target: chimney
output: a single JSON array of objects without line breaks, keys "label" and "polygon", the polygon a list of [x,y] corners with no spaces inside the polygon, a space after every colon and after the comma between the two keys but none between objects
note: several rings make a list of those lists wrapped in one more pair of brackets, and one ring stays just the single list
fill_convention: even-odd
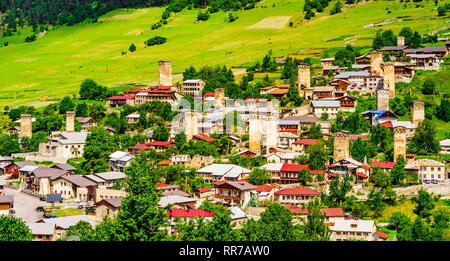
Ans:
[{"label": "chimney", "polygon": [[74,132],[74,117],[75,113],[72,111],[67,111],[66,114],[66,123],[65,121],[66,126],[65,131],[68,132]]}]

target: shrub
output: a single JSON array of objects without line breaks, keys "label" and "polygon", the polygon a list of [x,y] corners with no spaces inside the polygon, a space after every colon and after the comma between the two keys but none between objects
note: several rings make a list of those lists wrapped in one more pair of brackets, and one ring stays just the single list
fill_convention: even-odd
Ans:
[{"label": "shrub", "polygon": [[167,40],[167,38],[159,36],[154,36],[156,37],[153,37],[144,42],[147,46],[160,45],[166,42]]}]

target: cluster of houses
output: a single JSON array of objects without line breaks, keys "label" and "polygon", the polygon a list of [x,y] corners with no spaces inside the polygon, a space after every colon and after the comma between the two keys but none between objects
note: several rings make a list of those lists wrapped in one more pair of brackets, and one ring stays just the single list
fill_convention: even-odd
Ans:
[{"label": "cluster of houses", "polygon": [[[331,119],[336,118],[338,111],[355,112],[358,100],[348,92],[373,93],[377,99],[377,110],[363,112],[362,116],[373,125],[385,126],[394,133],[394,159],[402,155],[406,160],[405,170],[424,182],[442,183],[450,178],[443,163],[430,159],[418,159],[412,154],[406,154],[406,143],[414,134],[415,128],[424,118],[424,102],[413,100],[411,108],[411,121],[399,121],[397,116],[389,110],[389,98],[395,97],[395,82],[409,82],[417,69],[436,70],[447,55],[449,46],[411,49],[404,45],[404,38],[398,37],[398,46],[389,46],[358,58],[350,71],[346,68],[332,65],[333,58],[322,59],[323,76],[334,76],[326,86],[311,86],[311,71],[309,65],[302,64],[298,66],[298,79],[295,85],[302,97],[310,102],[305,105],[295,108],[279,108],[277,101],[264,98],[252,98],[236,101],[225,96],[225,88],[217,88],[214,92],[201,94],[206,83],[200,79],[188,79],[180,86],[172,86],[171,61],[159,61],[158,85],[140,89],[129,89],[122,94],[107,98],[107,106],[120,107],[124,105],[138,106],[156,99],[176,106],[181,100],[183,95],[191,95],[207,109],[196,111],[188,109],[178,109],[182,118],[178,124],[169,124],[170,137],[168,141],[159,141],[153,138],[152,132],[148,130],[148,141],[129,147],[127,151],[116,151],[109,156],[109,172],[86,175],[75,174],[76,168],[66,163],[68,159],[82,157],[89,129],[97,125],[94,118],[80,117],[76,119],[82,126],[82,131],[75,131],[75,117],[74,112],[67,112],[64,131],[53,132],[47,142],[40,144],[37,152],[13,154],[9,157],[0,157],[0,214],[9,214],[14,207],[14,196],[5,195],[4,188],[9,182],[16,181],[21,192],[37,197],[58,195],[62,201],[94,202],[95,211],[83,215],[49,218],[27,224],[35,236],[35,240],[53,240],[64,238],[66,229],[82,220],[94,226],[106,216],[115,216],[119,211],[126,192],[116,188],[115,184],[126,178],[125,171],[135,157],[146,150],[164,151],[175,145],[174,136],[182,130],[188,139],[212,143],[216,142],[209,134],[228,130],[223,122],[235,122],[234,118],[229,119],[230,115],[237,115],[240,119],[232,132],[226,135],[233,145],[232,153],[240,157],[261,157],[266,163],[259,168],[266,170],[270,177],[265,185],[252,185],[247,180],[251,170],[234,164],[218,163],[210,156],[175,154],[168,160],[159,162],[158,166],[173,165],[182,165],[187,168],[194,168],[207,185],[189,193],[182,191],[179,185],[158,183],[157,187],[161,192],[159,207],[173,206],[168,213],[170,220],[170,233],[176,233],[175,225],[179,222],[201,217],[210,221],[215,214],[198,208],[204,200],[223,205],[229,208],[232,221],[238,229],[246,219],[257,217],[244,210],[257,206],[262,200],[277,202],[296,214],[296,222],[307,217],[306,205],[312,200],[320,199],[321,193],[328,193],[331,178],[353,177],[354,192],[373,181],[373,167],[379,167],[387,173],[395,166],[396,162],[359,162],[350,156],[350,142],[357,139],[368,140],[368,134],[353,135],[345,131],[330,133]],[[337,208],[324,208],[326,223],[332,231],[331,240],[341,241],[356,239],[387,241],[387,235],[378,231],[374,221],[357,219]],[[326,141],[333,137],[333,160],[327,163],[325,170],[313,170],[309,165],[296,163],[296,159],[307,153],[308,147],[319,143],[318,139],[302,138],[312,125],[319,125]],[[10,128],[9,133],[19,133],[19,137],[32,137],[32,125],[34,120],[31,115],[23,114],[18,122],[20,126]],[[290,85],[278,84],[260,89],[260,93],[279,99],[288,94]],[[308,170],[315,179],[311,186],[298,186],[300,172]],[[127,116],[127,124],[136,124],[141,116],[136,112]],[[450,140],[445,140],[440,143],[444,154],[450,152]],[[50,167],[37,165],[35,161],[50,161],[57,163]],[[392,62],[383,62],[383,53],[388,53]],[[25,158],[22,162],[14,161],[15,156]],[[109,132],[115,132],[112,128],[104,127]],[[242,139],[248,133],[248,140]]]}]

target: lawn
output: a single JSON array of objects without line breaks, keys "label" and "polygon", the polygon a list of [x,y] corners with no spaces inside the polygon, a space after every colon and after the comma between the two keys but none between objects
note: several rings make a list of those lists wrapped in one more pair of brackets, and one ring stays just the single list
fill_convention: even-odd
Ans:
[{"label": "lawn", "polygon": [[[381,223],[388,222],[388,220],[392,215],[392,213],[397,212],[401,212],[408,216],[411,220],[413,220],[418,216],[413,212],[417,205],[416,203],[411,200],[404,200],[403,202],[397,201],[397,204],[393,206],[388,205],[384,210],[379,218],[375,219],[377,223],[378,222]],[[448,207],[444,201],[440,200],[437,202],[435,202],[435,206],[434,210],[436,210],[439,208],[444,207]]]},{"label": "lawn", "polygon": [[[371,45],[371,39],[379,29],[391,29],[398,33],[403,26],[410,26],[422,34],[446,26],[446,19],[414,20],[405,20],[380,27],[364,27],[364,26],[400,16],[415,18],[437,17],[433,2],[423,2],[419,4],[424,7],[416,8],[416,3],[398,3],[382,1],[374,1],[349,8],[344,8],[343,12],[332,16],[328,16],[334,1],[325,10],[326,14],[317,14],[311,21],[303,22],[301,11],[305,0],[265,0],[256,9],[235,12],[240,18],[231,23],[225,22],[228,13],[220,12],[212,14],[208,21],[196,23],[198,10],[185,10],[170,17],[168,24],[156,30],[150,30],[151,25],[160,19],[163,9],[157,8],[118,10],[109,13],[99,19],[100,23],[51,28],[47,34],[34,42],[25,44],[21,39],[28,35],[27,28],[22,34],[0,39],[0,44],[8,40],[9,46],[0,48],[0,56],[3,60],[0,64],[0,105],[18,106],[23,104],[38,106],[47,105],[49,100],[59,99],[66,95],[77,94],[80,83],[87,78],[92,78],[100,84],[111,87],[121,83],[134,83],[149,84],[157,82],[157,60],[171,60],[173,65],[174,83],[181,82],[183,70],[191,65],[198,67],[205,65],[224,65],[237,67],[261,59],[271,49],[275,57],[290,54],[296,54],[300,57],[314,57],[317,62],[324,50],[341,47],[348,43],[367,48]],[[163,45],[144,47],[144,41],[156,35],[167,37],[167,42]],[[137,48],[135,52],[122,55],[133,42]],[[295,23],[293,27],[288,27],[287,16]],[[266,22],[277,20],[276,26]]]},{"label": "lawn", "polygon": [[54,216],[61,217],[67,216],[80,215],[84,213],[84,210],[82,209],[70,208],[66,208],[64,209],[60,209],[52,210],[52,213]]}]

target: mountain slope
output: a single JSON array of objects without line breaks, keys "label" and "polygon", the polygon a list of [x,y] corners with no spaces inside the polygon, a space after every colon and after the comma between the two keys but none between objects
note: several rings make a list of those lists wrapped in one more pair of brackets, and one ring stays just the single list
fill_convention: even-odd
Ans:
[{"label": "mountain slope", "polygon": [[[295,21],[302,21],[301,11],[305,1],[281,0],[272,1],[266,0],[251,10],[237,12],[239,19],[231,23],[224,22],[229,13],[220,12],[212,14],[208,21],[196,23],[198,10],[186,10],[170,17],[168,24],[152,32],[149,27],[160,19],[163,9],[155,8],[113,11],[102,17],[99,23],[93,24],[54,28],[43,37],[34,42],[26,44],[15,44],[0,48],[0,104],[13,106],[28,104],[40,105],[44,99],[50,100],[77,93],[81,81],[87,78],[92,78],[102,85],[111,86],[115,84],[132,82],[151,83],[157,81],[157,60],[171,60],[173,65],[173,73],[181,73],[187,66],[216,65],[237,66],[260,59],[270,49],[277,56],[309,49],[308,56],[316,54],[322,49],[342,47],[349,42],[357,46],[370,46],[372,37],[378,29],[392,29],[397,33],[403,26],[409,26],[422,34],[446,26],[445,19],[427,19],[396,22],[382,27],[363,27],[392,18],[417,15],[413,18],[437,17],[432,2],[421,3],[424,7],[416,8],[416,3],[405,4],[379,1],[359,4],[350,8],[346,7],[343,13],[332,16],[328,15],[334,2],[329,5],[324,14],[318,14],[310,21],[297,23],[292,29],[288,25],[289,18]],[[167,43],[158,46],[144,47],[144,41],[156,35],[167,37]],[[122,51],[126,51],[133,42],[137,48],[137,52],[121,55]],[[174,82],[180,81],[181,77],[176,75]],[[0,43],[8,39],[1,38]]]}]

